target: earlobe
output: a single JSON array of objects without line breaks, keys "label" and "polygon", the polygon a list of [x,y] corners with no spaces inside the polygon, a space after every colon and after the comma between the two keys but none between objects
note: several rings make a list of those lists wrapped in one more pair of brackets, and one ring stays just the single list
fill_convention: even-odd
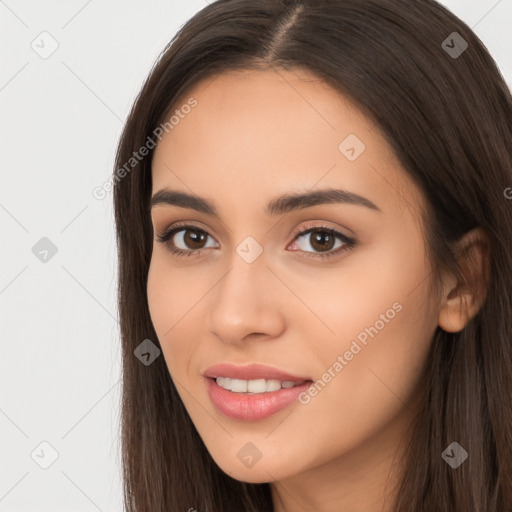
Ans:
[{"label": "earlobe", "polygon": [[468,306],[467,296],[461,292],[461,287],[456,280],[450,279],[450,282],[446,286],[447,293],[443,293],[443,301],[439,313],[438,324],[445,332],[458,332],[462,330],[470,319],[467,304]]},{"label": "earlobe", "polygon": [[484,231],[480,228],[476,228],[465,235],[456,245],[455,254],[459,264],[462,278],[458,279],[454,276],[449,276],[444,286],[441,306],[439,312],[438,325],[447,332],[460,332],[479,311],[487,294],[490,271],[490,243]]}]

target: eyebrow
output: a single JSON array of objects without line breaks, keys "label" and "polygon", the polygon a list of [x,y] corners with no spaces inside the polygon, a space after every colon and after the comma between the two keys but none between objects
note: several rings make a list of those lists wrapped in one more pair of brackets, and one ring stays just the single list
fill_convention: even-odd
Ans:
[{"label": "eyebrow", "polygon": [[[265,213],[270,216],[274,216],[322,204],[331,204],[342,203],[363,206],[382,213],[382,210],[371,201],[363,196],[341,189],[325,189],[312,192],[297,194],[286,194],[272,200],[266,205]],[[150,203],[150,209],[157,205],[171,205],[195,210],[220,219],[218,211],[213,202],[201,197],[183,192],[164,188],[155,193],[152,197]]]}]

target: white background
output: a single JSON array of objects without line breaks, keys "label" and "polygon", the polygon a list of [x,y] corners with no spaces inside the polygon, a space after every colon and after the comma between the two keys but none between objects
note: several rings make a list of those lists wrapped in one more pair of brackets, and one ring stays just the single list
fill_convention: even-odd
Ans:
[{"label": "white background", "polygon": [[[205,0],[159,1],[69,0],[65,2],[0,0],[0,38],[1,42],[0,101],[1,156],[0,207],[1,250],[0,271],[0,512],[122,511],[122,500],[118,443],[120,357],[118,324],[116,317],[116,256],[111,193],[102,201],[92,197],[92,189],[108,180],[112,172],[115,148],[132,101],[160,51],[185,21],[206,5]],[[444,0],[444,4],[473,28],[500,66],[508,83],[512,85],[512,0]],[[56,51],[45,60],[30,47],[45,30],[59,43]],[[31,251],[42,237],[48,237],[59,251],[44,264]],[[58,452],[58,459],[46,470],[36,464],[51,461],[51,449],[39,443],[46,441]]]}]

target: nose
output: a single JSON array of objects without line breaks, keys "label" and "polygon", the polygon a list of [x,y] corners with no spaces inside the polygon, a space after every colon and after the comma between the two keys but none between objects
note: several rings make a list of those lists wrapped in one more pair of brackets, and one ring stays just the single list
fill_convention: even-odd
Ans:
[{"label": "nose", "polygon": [[221,279],[216,288],[216,292],[213,296],[213,305],[210,311],[209,324],[210,331],[225,343],[238,344],[256,337],[259,339],[276,338],[285,330],[284,308],[285,290],[282,284],[271,271],[267,268],[265,258],[259,257],[250,264],[237,256],[232,261],[232,265],[230,269]]}]

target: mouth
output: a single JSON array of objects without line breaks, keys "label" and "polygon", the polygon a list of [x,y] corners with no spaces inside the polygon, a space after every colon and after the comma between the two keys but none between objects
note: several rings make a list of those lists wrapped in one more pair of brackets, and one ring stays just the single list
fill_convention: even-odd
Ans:
[{"label": "mouth", "polygon": [[209,368],[204,374],[208,394],[212,403],[218,411],[229,418],[250,421],[262,420],[292,405],[298,398],[313,382],[311,378],[298,376],[270,367],[255,364],[244,366],[237,366],[229,364],[221,364]]}]

